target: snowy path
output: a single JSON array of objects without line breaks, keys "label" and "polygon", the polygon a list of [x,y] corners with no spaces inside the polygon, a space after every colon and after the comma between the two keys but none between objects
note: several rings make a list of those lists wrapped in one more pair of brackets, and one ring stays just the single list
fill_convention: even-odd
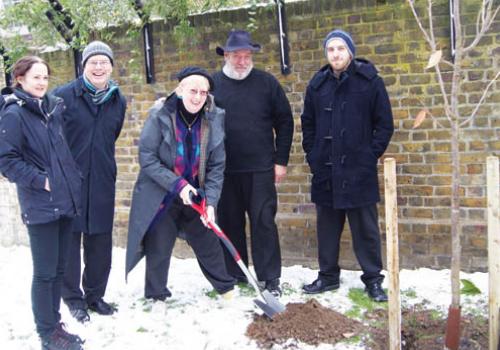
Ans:
[{"label": "snowy path", "polygon": [[[124,281],[125,250],[115,247],[113,254],[113,266],[105,300],[118,304],[119,311],[111,317],[91,314],[91,321],[83,326],[72,319],[66,307],[62,306],[63,321],[67,323],[68,329],[86,339],[85,350],[113,349],[120,350],[154,350],[158,349],[181,350],[242,350],[257,349],[256,344],[244,335],[254,309],[251,296],[241,295],[238,287],[233,299],[229,301],[207,296],[211,287],[202,275],[195,259],[180,260],[172,258],[169,287],[174,296],[166,302],[146,303],[142,300],[143,292],[144,265],[143,260],[130,275],[128,283]],[[41,349],[35,332],[30,303],[31,263],[29,247],[0,247],[0,349],[24,350]],[[416,303],[426,299],[431,307],[445,310],[450,301],[449,290],[449,270],[420,269],[415,271],[403,270],[400,277],[402,291],[415,290],[417,297],[403,298],[403,302]],[[285,304],[289,302],[302,302],[311,297],[300,293],[301,286],[312,281],[316,276],[316,271],[298,266],[283,268],[282,282],[286,283],[285,294],[280,300]],[[349,310],[352,306],[347,294],[350,288],[363,288],[358,272],[343,271],[339,291],[325,293],[316,297],[321,303],[341,312]],[[483,293],[479,296],[463,298],[465,304],[484,308],[487,301],[487,273],[462,274],[462,278],[470,279]],[[316,347],[300,344],[300,349],[343,350],[364,349],[353,345],[340,344],[336,346],[324,345]]]}]

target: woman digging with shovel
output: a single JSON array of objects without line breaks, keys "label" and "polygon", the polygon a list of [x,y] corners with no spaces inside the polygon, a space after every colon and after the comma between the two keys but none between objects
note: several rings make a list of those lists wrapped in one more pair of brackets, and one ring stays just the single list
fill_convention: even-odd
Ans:
[{"label": "woman digging with shovel", "polygon": [[196,188],[202,188],[206,194],[207,202],[207,215],[210,221],[214,221],[214,209],[218,202],[222,186],[225,160],[223,110],[215,106],[211,92],[214,88],[213,80],[205,70],[197,67],[186,67],[178,73],[179,84],[174,93],[164,99],[159,100],[152,108],[146,121],[139,140],[139,161],[141,169],[134,188],[130,213],[126,259],[126,275],[132,270],[142,257],[146,256],[145,298],[155,300],[164,300],[172,295],[167,286],[170,259],[176,238],[181,231],[185,233],[186,239],[194,251],[202,272],[218,293],[230,297],[235,281],[226,271],[222,249],[216,236],[211,233],[196,211],[191,208],[190,195],[197,195]]}]

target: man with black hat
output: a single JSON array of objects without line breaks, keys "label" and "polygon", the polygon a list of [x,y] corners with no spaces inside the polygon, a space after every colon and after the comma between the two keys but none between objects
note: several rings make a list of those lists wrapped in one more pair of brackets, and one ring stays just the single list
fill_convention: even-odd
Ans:
[{"label": "man with black hat", "polygon": [[166,98],[160,99],[150,111],[139,140],[139,162],[141,167],[137,181],[134,187],[129,222],[126,259],[126,276],[144,255],[146,260],[145,285],[145,298],[161,302],[172,295],[167,286],[170,260],[176,238],[181,230],[194,252],[204,275],[218,293],[229,298],[235,282],[226,270],[222,248],[216,235],[209,230],[198,214],[191,206],[191,196],[197,194],[197,189],[203,189],[205,194],[209,222],[215,220],[215,211],[222,187],[225,160],[224,143],[224,111],[216,106],[210,93],[214,88],[214,83],[211,77],[204,69],[197,67],[186,67],[178,73],[179,84],[176,90]]},{"label": "man with black hat", "polygon": [[[255,271],[259,280],[265,282],[265,288],[276,295],[280,295],[279,279],[281,275],[281,257],[278,232],[275,222],[275,217],[277,210],[277,196],[275,184],[283,180],[286,174],[293,133],[293,118],[289,102],[281,86],[274,76],[253,67],[253,54],[261,49],[259,44],[252,43],[249,32],[241,30],[232,30],[224,47],[217,47],[216,53],[224,57],[224,67],[213,76],[217,87],[214,94],[217,105],[226,110],[225,128],[226,132],[226,152],[227,156],[224,183],[218,210],[218,219],[221,226],[240,253],[243,261],[247,266],[249,261],[247,249],[245,228],[246,224],[245,213],[247,213],[250,221],[251,250]],[[245,277],[229,253],[225,251],[228,272],[241,282],[247,282]]]},{"label": "man with black hat", "polygon": [[377,161],[384,153],[390,141],[394,129],[390,101],[383,81],[373,64],[366,60],[355,57],[355,46],[350,34],[341,30],[334,30],[327,35],[323,43],[324,50],[328,63],[317,72],[311,80],[307,88],[302,117],[303,146],[312,174],[311,199],[316,204],[317,216],[318,253],[320,271],[317,279],[303,288],[305,293],[314,294],[339,288],[340,278],[340,268],[338,264],[340,240],[346,217],[350,225],[355,254],[363,271],[361,278],[366,287],[369,297],[378,302],[387,301],[387,296],[381,286],[384,277],[381,273],[382,267],[381,246],[376,203],[380,200],[377,173]]},{"label": "man with black hat", "polygon": [[[112,253],[112,234],[114,214],[115,186],[117,171],[115,156],[115,143],[120,133],[125,118],[126,101],[115,82],[110,79],[113,69],[113,52],[107,44],[99,41],[93,41],[86,46],[82,54],[83,76],[54,90],[54,94],[63,98],[67,107],[63,114],[65,134],[73,155],[81,170],[83,178],[82,195],[82,215],[75,220],[68,262],[63,285],[63,298],[73,316],[82,323],[89,320],[88,308],[101,315],[114,314],[115,308],[103,300],[111,267]],[[84,267],[82,276],[80,249],[83,237],[83,255]],[[82,283],[83,291],[79,288]]]}]

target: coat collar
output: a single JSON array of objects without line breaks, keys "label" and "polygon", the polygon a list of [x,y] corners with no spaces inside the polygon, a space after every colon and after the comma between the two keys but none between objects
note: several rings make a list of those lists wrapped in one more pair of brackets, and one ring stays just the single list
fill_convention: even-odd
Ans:
[{"label": "coat collar", "polygon": [[[83,96],[84,92],[86,92],[85,88],[85,84],[83,80],[83,76],[80,76],[79,78],[75,80],[74,88],[75,94],[77,97]],[[118,92],[115,94],[113,95],[117,96],[121,94],[120,90],[118,88]],[[115,97],[113,96],[110,98],[112,99]]]},{"label": "coat collar", "polygon": [[[347,76],[353,76],[358,75],[364,79],[371,80],[377,76],[378,72],[374,65],[369,61],[365,59],[359,58],[355,58],[350,64],[347,69],[343,74],[347,74]],[[329,79],[333,78],[333,74],[329,64],[326,64],[319,70],[311,80],[310,84],[315,90],[319,88],[323,83]]]},{"label": "coat collar", "polygon": [[60,108],[64,108],[63,99],[48,93],[41,99],[33,97],[24,91],[19,89],[16,89],[13,94],[17,100],[17,104],[26,108],[32,112],[41,115],[45,117],[49,117],[56,112]]},{"label": "coat collar", "polygon": [[82,96],[84,92],[84,85],[83,78],[81,75],[76,81],[74,87],[75,95],[78,96]]}]

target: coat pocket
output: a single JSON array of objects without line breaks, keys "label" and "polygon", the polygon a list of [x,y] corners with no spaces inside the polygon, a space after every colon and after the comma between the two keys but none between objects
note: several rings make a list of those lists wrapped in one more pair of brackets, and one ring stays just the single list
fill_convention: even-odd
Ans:
[{"label": "coat pocket", "polygon": [[313,175],[311,183],[311,198],[312,202],[319,204],[327,204],[332,202],[332,182],[331,173],[325,169],[321,172]]}]

